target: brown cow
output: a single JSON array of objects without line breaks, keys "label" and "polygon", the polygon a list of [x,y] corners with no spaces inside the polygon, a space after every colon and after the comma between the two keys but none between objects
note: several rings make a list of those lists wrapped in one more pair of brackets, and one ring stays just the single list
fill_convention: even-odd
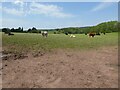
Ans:
[{"label": "brown cow", "polygon": [[89,33],[89,37],[94,37],[95,35],[95,33]]}]

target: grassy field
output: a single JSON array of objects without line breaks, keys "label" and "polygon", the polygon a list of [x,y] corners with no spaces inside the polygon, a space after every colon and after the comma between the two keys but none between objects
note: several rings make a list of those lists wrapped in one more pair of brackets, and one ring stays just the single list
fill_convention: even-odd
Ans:
[{"label": "grassy field", "polygon": [[36,34],[22,33],[13,33],[15,34],[14,36],[10,36],[3,34],[2,35],[2,41],[3,49],[9,51],[15,52],[19,52],[23,51],[24,52],[28,51],[26,52],[33,51],[40,51],[38,50],[44,51],[48,51],[52,49],[73,49],[82,50],[98,48],[104,46],[114,46],[118,44],[118,33],[107,33],[106,35],[96,36],[93,38],[89,38],[88,35],[80,34],[76,35],[76,38],[70,38],[69,35],[59,34],[48,34],[50,35],[46,38],[43,38],[40,34]]},{"label": "grassy field", "polygon": [[3,79],[2,77],[3,82],[2,86],[5,88],[109,88],[117,88],[118,86],[118,48],[116,47],[118,44],[118,33],[107,33],[106,35],[96,36],[93,38],[88,37],[88,35],[80,34],[76,35],[76,38],[70,38],[69,36],[62,34],[49,34],[48,38],[43,38],[40,34],[18,33],[14,33],[15,34],[14,36],[10,36],[3,34],[2,35],[3,52],[2,61],[2,73]]}]

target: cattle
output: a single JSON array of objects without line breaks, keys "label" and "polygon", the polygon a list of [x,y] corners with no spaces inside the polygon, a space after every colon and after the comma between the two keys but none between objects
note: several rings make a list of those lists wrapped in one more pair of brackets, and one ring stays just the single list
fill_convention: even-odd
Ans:
[{"label": "cattle", "polygon": [[84,34],[87,35],[87,33]]},{"label": "cattle", "polygon": [[65,34],[66,35],[68,35],[67,31]]},{"label": "cattle", "polygon": [[100,33],[96,33],[96,35],[100,35]]},{"label": "cattle", "polygon": [[71,34],[70,36],[71,38],[75,38],[76,36]]},{"label": "cattle", "polygon": [[48,36],[48,32],[46,31],[42,31],[44,32],[41,32],[43,37],[47,37]]},{"label": "cattle", "polygon": [[95,33],[89,33],[89,37],[94,37],[95,35]]},{"label": "cattle", "polygon": [[107,33],[102,33],[105,35]]},{"label": "cattle", "polygon": [[100,33],[105,35],[107,33],[104,32],[102,32]]}]

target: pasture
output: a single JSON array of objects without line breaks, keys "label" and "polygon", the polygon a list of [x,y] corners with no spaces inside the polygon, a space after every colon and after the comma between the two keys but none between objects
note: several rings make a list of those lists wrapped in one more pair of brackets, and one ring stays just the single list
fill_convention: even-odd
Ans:
[{"label": "pasture", "polygon": [[22,51],[39,51],[37,50],[44,51],[48,51],[54,49],[74,49],[81,50],[94,49],[98,49],[96,48],[102,47],[113,46],[118,45],[118,33],[107,33],[106,35],[96,36],[93,38],[89,38],[88,35],[80,34],[75,34],[76,38],[70,38],[69,35],[59,34],[49,34],[47,38],[44,38],[40,35],[42,34],[37,34],[21,33],[13,33],[15,34],[14,36],[10,36],[2,34],[2,38],[3,42],[2,41],[3,48],[7,49],[6,50],[14,52],[15,51],[21,52]]},{"label": "pasture", "polygon": [[3,59],[2,62],[2,87],[5,88],[117,88],[118,86],[118,46],[118,33],[108,33],[105,35],[96,36],[93,38],[83,34],[77,34],[76,33],[75,38],[70,38],[70,35],[58,34],[49,34],[47,38],[43,37],[39,34],[21,33],[14,33],[13,37],[4,34],[0,34],[2,35],[2,40],[3,54],[7,55],[7,58]]}]

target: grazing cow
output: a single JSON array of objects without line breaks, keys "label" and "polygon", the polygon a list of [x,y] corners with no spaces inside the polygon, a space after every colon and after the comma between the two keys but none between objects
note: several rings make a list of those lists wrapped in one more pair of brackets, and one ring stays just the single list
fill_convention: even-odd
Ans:
[{"label": "grazing cow", "polygon": [[76,36],[71,34],[70,36],[71,38],[75,38]]},{"label": "grazing cow", "polygon": [[87,35],[87,33],[84,34]]},{"label": "grazing cow", "polygon": [[105,35],[107,33],[102,33]]},{"label": "grazing cow", "polygon": [[48,32],[47,31],[43,31],[42,34],[43,37],[47,37],[48,36]]},{"label": "grazing cow", "polygon": [[107,33],[104,32],[102,32],[100,33],[105,35]]},{"label": "grazing cow", "polygon": [[100,33],[96,33],[96,35],[100,35]]},{"label": "grazing cow", "polygon": [[68,35],[67,31],[65,34],[66,35]]},{"label": "grazing cow", "polygon": [[89,37],[94,37],[95,35],[95,33],[89,33]]}]

